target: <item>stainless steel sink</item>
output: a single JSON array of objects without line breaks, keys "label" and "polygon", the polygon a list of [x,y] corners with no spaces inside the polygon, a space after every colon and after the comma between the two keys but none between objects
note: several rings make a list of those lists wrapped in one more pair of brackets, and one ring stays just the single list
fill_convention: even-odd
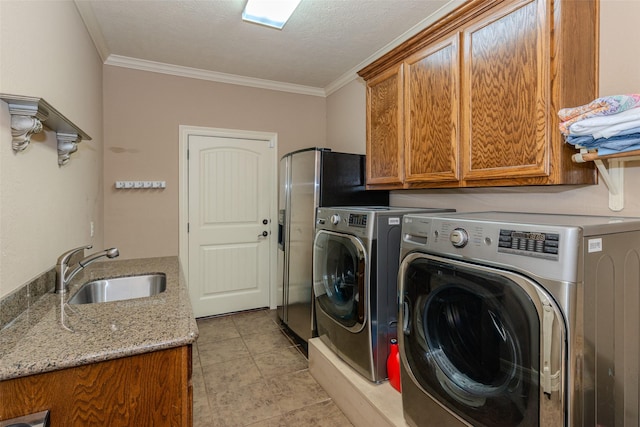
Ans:
[{"label": "stainless steel sink", "polygon": [[147,297],[159,294],[166,290],[166,275],[162,273],[140,275],[110,278],[92,281],[82,285],[78,291],[68,301],[69,304],[82,304],[97,303],[126,300]]}]

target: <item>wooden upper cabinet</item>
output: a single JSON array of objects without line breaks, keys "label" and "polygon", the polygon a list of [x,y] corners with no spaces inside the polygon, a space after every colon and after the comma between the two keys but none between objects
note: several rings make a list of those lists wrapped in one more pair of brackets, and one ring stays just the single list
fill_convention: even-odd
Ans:
[{"label": "wooden upper cabinet", "polygon": [[553,131],[546,126],[548,111],[549,74],[545,72],[548,57],[550,24],[545,0],[513,3],[497,8],[478,18],[464,30],[464,86],[462,96],[462,105],[464,118],[462,155],[463,180],[489,179],[511,177],[545,177],[549,175],[549,157],[550,151],[548,133]]},{"label": "wooden upper cabinet", "polygon": [[460,74],[459,69],[459,39],[460,35],[457,33],[443,41],[418,52],[404,61],[405,87],[404,109],[405,115],[405,182],[418,184],[435,182],[458,181],[459,115]]},{"label": "wooden upper cabinet", "polygon": [[403,81],[402,64],[398,64],[381,74],[367,83],[367,152],[366,163],[367,185],[374,184],[382,185],[386,188],[402,188],[403,177],[403,170],[401,166],[403,162],[403,129],[402,125],[403,115],[402,105],[403,93]]},{"label": "wooden upper cabinet", "polygon": [[597,97],[598,23],[598,0],[468,0],[455,10],[359,72],[367,83],[367,143],[368,187],[373,188],[422,188],[569,184],[595,184],[597,180],[594,165],[573,163],[570,159],[575,149],[565,143],[558,129],[557,111],[561,108],[585,104]]}]

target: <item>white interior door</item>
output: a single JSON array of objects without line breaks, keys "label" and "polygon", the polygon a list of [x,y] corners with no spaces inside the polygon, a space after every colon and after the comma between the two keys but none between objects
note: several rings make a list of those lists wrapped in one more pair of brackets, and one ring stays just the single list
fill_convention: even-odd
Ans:
[{"label": "white interior door", "polygon": [[188,285],[195,317],[201,317],[261,307],[270,306],[270,270],[271,212],[275,189],[273,150],[270,141],[212,136],[188,135],[188,220],[189,224],[188,241]]}]

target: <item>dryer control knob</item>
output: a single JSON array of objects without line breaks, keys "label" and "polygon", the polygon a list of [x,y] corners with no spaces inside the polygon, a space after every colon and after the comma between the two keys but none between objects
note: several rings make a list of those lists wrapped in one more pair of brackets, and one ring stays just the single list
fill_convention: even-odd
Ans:
[{"label": "dryer control knob", "polygon": [[334,225],[338,225],[341,219],[341,218],[339,214],[332,214],[330,218],[330,222]]},{"label": "dryer control knob", "polygon": [[454,247],[461,248],[465,246],[468,242],[468,235],[467,231],[461,228],[456,228],[451,232],[449,237],[451,242]]}]

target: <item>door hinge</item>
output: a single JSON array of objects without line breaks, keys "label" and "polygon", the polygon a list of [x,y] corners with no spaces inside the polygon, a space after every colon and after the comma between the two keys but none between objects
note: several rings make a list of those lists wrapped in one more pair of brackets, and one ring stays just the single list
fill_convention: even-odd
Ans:
[{"label": "door hinge", "polygon": [[191,159],[190,158],[190,151],[191,150],[187,149],[187,160]]},{"label": "door hinge", "polygon": [[187,223],[187,233],[191,232],[190,231],[190,223]]}]

